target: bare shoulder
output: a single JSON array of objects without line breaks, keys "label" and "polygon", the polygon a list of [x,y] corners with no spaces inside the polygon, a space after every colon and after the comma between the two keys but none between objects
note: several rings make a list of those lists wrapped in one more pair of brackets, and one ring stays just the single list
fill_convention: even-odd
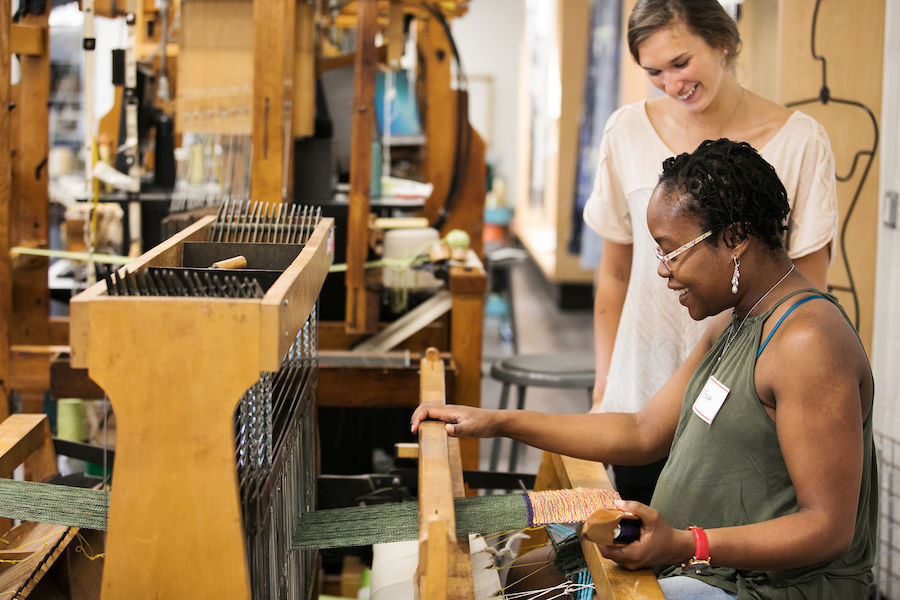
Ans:
[{"label": "bare shoulder", "polygon": [[762,334],[764,340],[775,327],[780,319],[790,312],[771,339],[772,349],[780,354],[786,351],[806,349],[806,354],[815,353],[838,353],[846,359],[855,359],[867,362],[865,352],[854,329],[837,305],[820,295],[810,293],[792,298],[780,306],[772,315],[764,326]]},{"label": "bare shoulder", "polygon": [[[757,361],[757,382],[766,386],[798,385],[811,392],[815,389],[836,391],[840,389],[856,390],[863,414],[868,413],[872,397],[871,371],[865,351],[855,331],[838,307],[830,301],[815,295],[809,295],[810,300],[796,307],[777,328]],[[804,299],[800,296],[785,303],[774,312],[763,328],[761,340],[766,340],[779,321],[796,303]],[[819,402],[829,399],[838,400],[841,394],[818,395]]]}]

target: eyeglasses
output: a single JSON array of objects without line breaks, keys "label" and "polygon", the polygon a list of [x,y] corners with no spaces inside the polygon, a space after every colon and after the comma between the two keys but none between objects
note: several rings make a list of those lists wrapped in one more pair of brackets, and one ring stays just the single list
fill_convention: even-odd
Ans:
[{"label": "eyeglasses", "polygon": [[665,266],[670,271],[672,270],[668,262],[705,239],[712,235],[714,230],[710,230],[673,251],[665,255],[662,254],[662,249],[658,246],[656,247],[655,252],[657,257]]}]

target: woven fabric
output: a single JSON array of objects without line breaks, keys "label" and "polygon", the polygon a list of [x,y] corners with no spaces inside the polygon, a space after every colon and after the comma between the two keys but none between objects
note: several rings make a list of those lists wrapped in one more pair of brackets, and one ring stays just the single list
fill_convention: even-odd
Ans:
[{"label": "woven fabric", "polygon": [[[301,516],[293,538],[292,550],[348,547],[412,540],[418,539],[418,502],[396,503],[315,511]],[[524,528],[528,526],[524,496],[520,494],[458,498],[454,500],[457,536],[475,533],[483,534]]]},{"label": "woven fabric", "polygon": [[105,530],[107,525],[109,494],[105,491],[6,479],[0,478],[0,517],[97,530]]},{"label": "woven fabric", "polygon": [[620,499],[619,494],[613,490],[586,488],[567,489],[527,493],[529,508],[529,526],[535,526],[551,524],[584,522],[589,516],[601,508],[614,509],[616,500]]}]

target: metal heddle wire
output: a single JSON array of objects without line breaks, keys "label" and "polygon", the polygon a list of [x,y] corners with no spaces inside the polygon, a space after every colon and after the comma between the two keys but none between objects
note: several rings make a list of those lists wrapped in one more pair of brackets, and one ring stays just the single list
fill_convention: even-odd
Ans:
[{"label": "metal heddle wire", "polygon": [[294,204],[261,202],[257,201],[233,201],[227,200],[220,205],[216,220],[211,229],[210,242],[223,242],[285,244],[305,244],[313,232],[321,217],[321,207],[302,206]]},{"label": "metal heddle wire", "polygon": [[314,391],[317,374],[317,311],[314,307],[294,341],[277,373],[261,373],[259,382],[249,389],[239,402],[235,415],[236,455],[249,570],[254,598],[299,600],[306,597],[315,569],[316,551],[290,551],[291,536],[301,515],[313,510],[316,492],[316,436]]}]

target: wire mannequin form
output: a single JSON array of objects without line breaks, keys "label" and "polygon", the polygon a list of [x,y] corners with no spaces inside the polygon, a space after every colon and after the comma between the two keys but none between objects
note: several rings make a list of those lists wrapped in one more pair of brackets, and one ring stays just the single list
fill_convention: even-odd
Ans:
[{"label": "wire mannequin form", "polygon": [[859,150],[854,157],[849,173],[843,177],[836,174],[836,180],[842,182],[848,182],[855,173],[860,159],[863,155],[867,157],[860,179],[852,198],[842,225],[839,237],[842,258],[849,282],[849,286],[828,286],[829,290],[836,290],[849,292],[852,296],[854,304],[854,327],[859,330],[860,313],[858,296],[845,246],[846,236],[848,225],[872,165],[879,141],[879,128],[876,118],[870,109],[865,105],[856,101],[833,97],[827,85],[826,70],[827,66],[825,57],[817,55],[816,48],[816,34],[818,14],[821,0],[817,0],[814,11],[811,28],[811,52],[814,59],[820,61],[822,66],[822,86],[818,96],[813,98],[787,103],[788,108],[815,103],[827,104],[831,102],[857,107],[865,111],[872,123],[874,135],[871,149]]}]

